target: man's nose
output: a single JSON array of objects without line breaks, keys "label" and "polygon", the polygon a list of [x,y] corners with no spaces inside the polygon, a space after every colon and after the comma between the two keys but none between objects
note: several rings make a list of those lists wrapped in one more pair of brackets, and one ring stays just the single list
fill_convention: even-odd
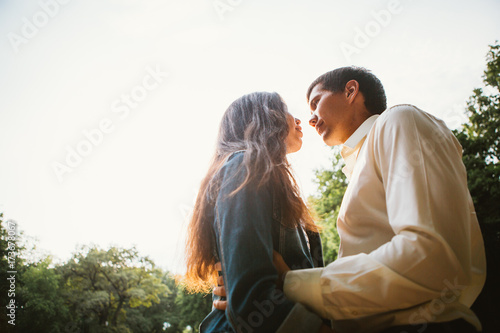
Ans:
[{"label": "man's nose", "polygon": [[318,121],[318,118],[316,114],[314,113],[313,113],[310,118],[309,120],[309,124],[313,127],[315,127]]}]

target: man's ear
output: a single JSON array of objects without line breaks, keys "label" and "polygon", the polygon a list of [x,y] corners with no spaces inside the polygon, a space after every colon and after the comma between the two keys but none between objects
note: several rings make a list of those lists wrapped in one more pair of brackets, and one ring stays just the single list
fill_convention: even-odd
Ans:
[{"label": "man's ear", "polygon": [[355,80],[351,80],[346,83],[344,92],[347,100],[348,100],[349,103],[352,103],[355,99],[358,94],[359,90],[359,83]]}]

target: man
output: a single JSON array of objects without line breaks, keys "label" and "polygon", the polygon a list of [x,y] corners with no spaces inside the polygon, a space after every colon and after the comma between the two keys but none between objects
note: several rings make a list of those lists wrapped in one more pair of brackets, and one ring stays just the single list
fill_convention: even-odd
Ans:
[{"label": "man", "polygon": [[401,105],[386,109],[385,92],[379,80],[367,70],[355,67],[344,67],[329,72],[316,79],[308,89],[307,97],[311,112],[310,125],[314,127],[327,145],[343,145],[341,154],[345,162],[343,170],[349,181],[338,216],[337,226],[341,241],[338,259],[324,268],[290,271],[277,255],[276,265],[283,277],[283,290],[290,300],[301,303],[321,316],[332,320],[333,328],[338,332],[473,332],[481,328],[480,322],[470,308],[484,285],[486,265],[483,242],[467,185],[465,168],[462,162],[460,145],[443,121],[411,105]]}]

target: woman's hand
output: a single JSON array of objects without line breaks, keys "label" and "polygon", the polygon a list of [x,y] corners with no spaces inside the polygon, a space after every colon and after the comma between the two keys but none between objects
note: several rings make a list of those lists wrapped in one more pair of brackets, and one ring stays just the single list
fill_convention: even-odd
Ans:
[{"label": "woman's hand", "polygon": [[[282,257],[277,251],[273,251],[273,263],[277,270],[278,274],[277,287],[282,290],[283,288],[283,284],[286,274],[290,269]],[[226,297],[226,292],[222,275],[218,275],[217,282],[218,286],[214,288],[213,293],[218,296],[222,297]],[[213,302],[213,305],[216,309],[224,311],[227,307],[227,301],[223,300],[217,300]],[[221,263],[217,262],[215,265],[215,269],[219,272],[223,271],[222,270]]]},{"label": "woman's hand", "polygon": [[[217,279],[217,284],[218,286],[214,288],[213,293],[218,296],[222,297],[226,297],[226,289],[225,291],[223,276],[219,275]],[[227,306],[227,301],[225,300],[217,300],[213,302],[213,306],[217,309],[220,310],[225,311]],[[215,269],[219,272],[223,271],[222,270],[221,264],[222,263],[218,262],[215,265]]]},{"label": "woman's hand", "polygon": [[[273,250],[273,262],[278,272],[278,287],[282,289],[283,285],[283,282],[287,272],[291,270],[290,269],[283,259],[281,255],[277,252]],[[222,297],[226,297],[226,292],[224,284],[223,275],[218,275],[217,282],[218,286],[214,288],[213,293],[218,296]],[[218,310],[225,311],[227,307],[227,300],[218,300],[213,302],[213,306]],[[334,331],[328,326],[323,323],[318,332],[319,333],[334,333]],[[217,262],[215,265],[215,269],[219,272],[223,271],[222,270],[221,263]]]},{"label": "woman's hand", "polygon": [[291,270],[285,262],[283,258],[278,252],[274,251],[273,252],[273,263],[278,272],[278,276],[277,287],[281,290],[283,290],[283,285],[286,274]]}]

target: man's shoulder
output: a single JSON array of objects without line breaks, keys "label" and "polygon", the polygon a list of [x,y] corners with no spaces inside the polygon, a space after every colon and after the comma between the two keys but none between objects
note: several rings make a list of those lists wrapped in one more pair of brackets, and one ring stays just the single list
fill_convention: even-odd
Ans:
[{"label": "man's shoulder", "polygon": [[395,121],[410,117],[416,114],[421,114],[426,112],[413,105],[409,104],[399,104],[389,108],[383,112],[380,116],[378,120],[385,121]]},{"label": "man's shoulder", "polygon": [[383,112],[378,118],[374,126],[370,137],[372,142],[384,142],[391,145],[397,140],[399,142],[405,142],[409,145],[420,145],[424,139],[428,146],[431,142],[437,144],[449,144],[461,151],[461,148],[455,139],[453,134],[444,121],[425,111],[413,105],[407,104],[400,104],[392,107]]},{"label": "man's shoulder", "polygon": [[426,124],[432,126],[446,126],[442,120],[423,110],[411,104],[399,104],[389,108],[380,115],[377,120],[378,127],[405,127],[410,126],[413,128]]}]

